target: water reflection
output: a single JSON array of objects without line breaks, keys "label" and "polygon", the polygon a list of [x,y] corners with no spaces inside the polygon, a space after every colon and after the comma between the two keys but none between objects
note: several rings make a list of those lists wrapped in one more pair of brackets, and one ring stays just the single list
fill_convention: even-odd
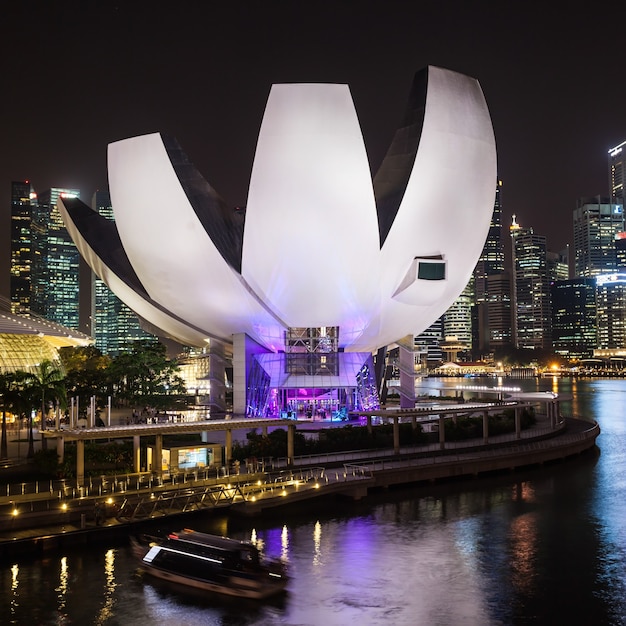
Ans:
[{"label": "water reflection", "polygon": [[[14,618],[19,608],[19,598],[18,589],[19,581],[18,579],[19,569],[17,564],[14,564],[11,569],[11,575],[12,579],[11,584],[10,607],[10,613],[12,618]],[[11,623],[14,623],[13,619]]]},{"label": "water reflection", "polygon": [[56,589],[58,596],[58,611],[60,615],[64,615],[66,606],[66,596],[68,589],[68,582],[69,576],[68,572],[67,557],[63,556],[60,561],[59,584]]},{"label": "water reflection", "polygon": [[314,546],[313,559],[313,565],[318,567],[322,564],[321,553],[321,548],[322,526],[319,521],[316,521],[313,531],[313,542]]},{"label": "water reflection", "polygon": [[115,590],[117,586],[115,576],[115,551],[111,549],[106,552],[105,557],[104,569],[105,581],[104,589],[103,593],[104,603],[98,615],[97,624],[105,624],[113,615],[113,609],[115,601]]},{"label": "water reflection", "polygon": [[200,530],[251,540],[267,557],[287,560],[292,576],[287,595],[270,603],[249,603],[201,594],[144,579],[125,546],[96,546],[38,560],[26,559],[1,570],[0,616],[8,623],[143,624],[276,624],[370,625],[461,624],[485,626],[509,624],[624,624],[626,605],[626,420],[623,415],[626,381],[574,381],[547,379],[520,382],[527,391],[555,389],[573,397],[563,402],[563,411],[598,419],[603,430],[598,441],[601,453],[522,472],[460,483],[420,486],[382,493],[358,502],[347,500],[320,500],[301,513],[282,511],[253,521],[202,514],[183,522]]}]

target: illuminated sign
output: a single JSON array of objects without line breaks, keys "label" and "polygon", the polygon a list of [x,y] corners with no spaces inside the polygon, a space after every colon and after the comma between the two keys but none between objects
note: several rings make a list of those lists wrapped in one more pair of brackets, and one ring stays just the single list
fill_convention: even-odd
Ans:
[{"label": "illuminated sign", "polygon": [[608,283],[626,283],[626,274],[622,273],[612,273],[601,275],[596,277],[596,281],[597,287]]},{"label": "illuminated sign", "polygon": [[626,140],[620,144],[610,149],[609,148],[609,153],[610,157],[614,157],[621,153],[622,149],[622,147],[626,144]]}]

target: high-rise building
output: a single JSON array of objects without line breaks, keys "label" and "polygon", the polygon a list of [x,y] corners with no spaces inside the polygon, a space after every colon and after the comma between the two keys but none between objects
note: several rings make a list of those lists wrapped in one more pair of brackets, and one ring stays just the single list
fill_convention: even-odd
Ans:
[{"label": "high-rise building", "polygon": [[569,249],[567,248],[559,252],[555,252],[547,251],[546,257],[548,277],[550,281],[565,281],[569,279]]},{"label": "high-rise building", "polygon": [[582,359],[591,358],[597,343],[596,314],[596,281],[592,278],[572,278],[574,279],[554,281],[551,285],[552,317],[552,335],[553,351],[567,358]]},{"label": "high-rise building", "polygon": [[[116,356],[130,345],[134,341],[146,339],[155,339],[155,337],[141,328],[137,315],[118,298],[113,293],[102,280],[92,273],[92,328],[91,333],[95,340],[95,345],[102,353]],[[113,220],[113,212],[109,193],[104,191],[96,191],[92,199],[92,209],[107,219]]]},{"label": "high-rise building", "polygon": [[33,208],[31,228],[32,239],[31,308],[34,312],[49,320],[73,329],[79,329],[79,253],[66,228],[57,207],[57,203],[60,197],[79,197],[80,191],[73,189],[52,188],[38,194],[38,205]]},{"label": "high-rise building", "polygon": [[596,279],[597,335],[597,348],[602,349],[626,349],[626,274],[622,273],[599,275]]},{"label": "high-rise building", "polygon": [[483,296],[487,291],[487,287],[483,284],[488,276],[504,273],[505,267],[505,263],[504,246],[502,240],[502,187],[503,183],[500,179],[497,184],[496,189],[493,212],[487,237],[482,252],[476,265],[474,273],[476,296],[477,301],[481,301]]},{"label": "high-rise building", "polygon": [[444,340],[454,338],[454,342],[458,345],[459,349],[455,352],[459,360],[467,360],[471,356],[472,344],[472,310],[474,302],[474,282],[472,277],[463,291],[446,311],[443,317],[443,330]]},{"label": "high-rise building", "polygon": [[475,303],[472,314],[473,320],[472,324],[473,330],[472,344],[474,353],[484,355],[496,348],[511,343],[510,277],[506,275],[504,247],[502,239],[502,195],[503,183],[499,179],[496,188],[494,207],[490,226],[483,250],[474,271],[474,281]]},{"label": "high-rise building", "polygon": [[626,182],[626,161],[624,151],[626,147],[626,140],[618,145],[612,148],[608,152],[608,165],[610,198],[609,203],[624,206],[624,185]]},{"label": "high-rise building", "polygon": [[413,338],[413,347],[415,354],[420,355],[420,362],[422,365],[422,371],[424,372],[433,367],[439,366],[443,360],[443,353],[440,346],[444,338],[443,331],[443,317],[436,320],[429,328]]},{"label": "high-rise building", "polygon": [[511,281],[510,271],[492,275],[487,277],[487,294],[484,301],[476,305],[476,318],[478,326],[478,335],[481,339],[479,344],[480,354],[485,354],[498,348],[509,346],[513,343],[512,332]]},{"label": "high-rise building", "polygon": [[622,232],[617,234],[615,239],[616,255],[616,272],[626,272],[626,232]]},{"label": "high-rise building", "polygon": [[546,236],[535,234],[532,228],[523,228],[517,222],[514,214],[510,231],[512,246],[512,269],[513,283],[512,288],[513,310],[513,341],[516,348],[547,349],[551,347],[551,336],[550,325],[551,321],[550,288],[547,267]]},{"label": "high-rise building", "polygon": [[32,230],[31,225],[33,212],[37,207],[37,197],[32,184],[28,181],[14,181],[11,185],[11,233],[10,256],[10,297],[12,312],[18,312],[22,310],[29,310],[31,306],[31,275],[33,256],[32,243]]},{"label": "high-rise building", "polygon": [[617,234],[625,230],[624,221],[623,205],[613,203],[607,198],[598,197],[580,199],[573,215],[574,239],[574,277],[593,277],[608,272],[614,272],[616,267],[616,256],[615,239]]}]

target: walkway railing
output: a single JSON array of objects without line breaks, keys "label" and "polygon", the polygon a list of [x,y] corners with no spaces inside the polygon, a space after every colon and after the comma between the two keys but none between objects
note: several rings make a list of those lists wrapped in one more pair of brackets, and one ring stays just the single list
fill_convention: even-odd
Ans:
[{"label": "walkway railing", "polygon": [[[446,450],[446,454],[424,454],[428,449],[440,451],[439,445],[402,447],[402,455],[395,454],[394,450],[362,450],[343,453],[297,457],[293,465],[287,468],[287,459],[265,459],[261,466],[276,469],[264,472],[224,475],[224,468],[209,468],[160,478],[148,472],[89,478],[84,486],[77,486],[73,480],[55,480],[5,485],[0,493],[0,516],[18,510],[32,512],[57,510],[61,507],[84,506],[103,498],[117,500],[121,517],[134,519],[170,509],[181,511],[197,508],[230,505],[237,497],[246,500],[304,488],[317,488],[321,485],[372,478],[376,471],[401,467],[418,467],[512,454],[529,453],[554,447],[554,440],[536,438],[547,430],[537,427],[534,440],[529,437],[519,440],[510,437],[496,448],[486,448],[479,439],[470,444],[464,441],[462,451]],[[561,434],[558,443],[583,441],[598,436],[599,426],[590,422],[587,429]]]}]

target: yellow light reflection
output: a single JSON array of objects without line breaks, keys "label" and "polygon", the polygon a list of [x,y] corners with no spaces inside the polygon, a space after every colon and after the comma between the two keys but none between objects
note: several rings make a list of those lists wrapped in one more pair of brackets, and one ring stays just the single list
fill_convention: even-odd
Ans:
[{"label": "yellow light reflection", "polygon": [[14,615],[19,606],[19,598],[18,589],[19,581],[18,579],[19,569],[17,564],[14,564],[11,569],[12,580],[11,589],[12,595],[10,605],[10,611],[12,615]]},{"label": "yellow light reflection", "polygon": [[321,565],[322,561],[321,556],[321,539],[322,529],[321,525],[319,521],[317,521],[314,526],[313,535],[314,544],[314,548],[313,565],[317,566]]},{"label": "yellow light reflection", "polygon": [[250,541],[255,545],[260,552],[263,553],[265,545],[263,539],[257,535],[256,529],[252,529],[251,533],[251,537]]},{"label": "yellow light reflection", "polygon": [[14,564],[11,569],[12,577],[12,582],[11,591],[15,591],[17,588],[19,583],[18,579],[19,569],[17,564]]},{"label": "yellow light reflection", "polygon": [[111,549],[105,553],[105,564],[104,568],[105,578],[105,586],[103,595],[104,599],[104,603],[100,610],[95,624],[101,624],[110,623],[113,616],[114,596],[116,586],[114,566],[115,564],[115,551]]},{"label": "yellow light reflection", "polygon": [[59,583],[55,590],[58,595],[58,608],[59,614],[63,615],[66,604],[66,595],[68,590],[69,574],[67,561],[67,557],[62,557],[60,562]]}]

